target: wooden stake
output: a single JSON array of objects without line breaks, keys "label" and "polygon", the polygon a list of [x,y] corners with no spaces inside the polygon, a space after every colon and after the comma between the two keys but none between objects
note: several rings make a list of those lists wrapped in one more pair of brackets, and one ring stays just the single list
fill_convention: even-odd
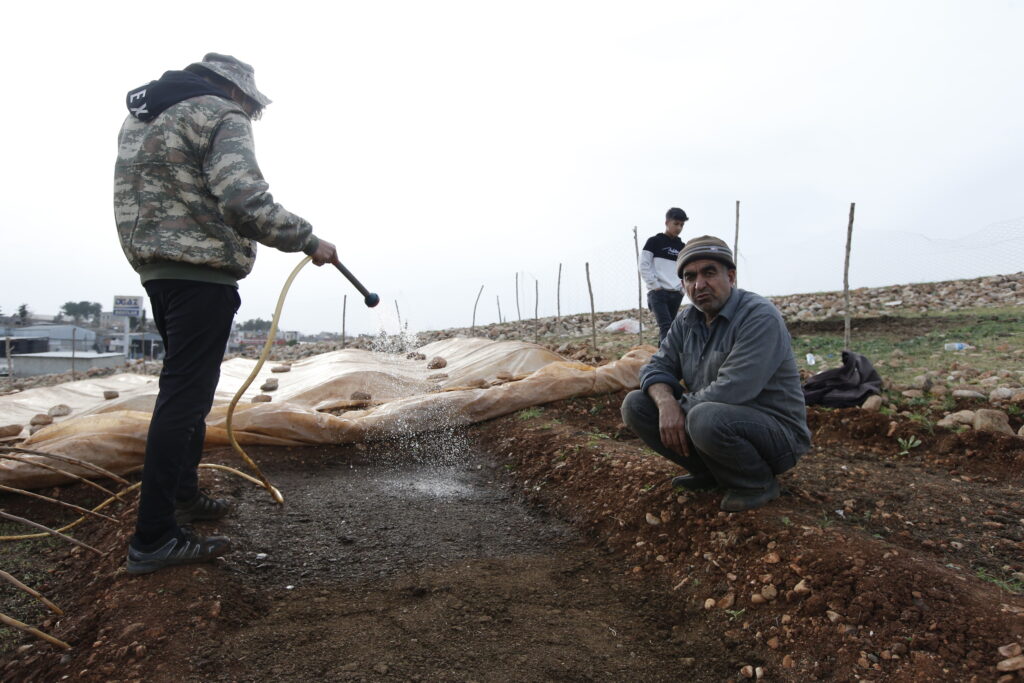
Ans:
[{"label": "wooden stake", "polygon": [[539,343],[539,282],[535,279],[535,316],[534,321],[535,343]]},{"label": "wooden stake", "polygon": [[633,231],[637,272],[638,294],[638,309],[637,309],[639,328],[638,335],[638,344],[643,345],[642,303],[642,279],[639,267],[639,260],[640,258],[638,240],[638,227],[634,226]]},{"label": "wooden stake", "polygon": [[850,257],[855,210],[855,203],[851,203],[850,208],[849,219],[845,252],[844,275],[844,307],[845,311],[844,320],[844,349],[848,351],[850,347],[851,325],[851,319],[849,289],[849,273]]},{"label": "wooden stake", "polygon": [[502,316],[500,304],[500,296],[496,295],[497,308],[498,314],[498,320],[499,324],[503,323],[504,322]]},{"label": "wooden stake", "polygon": [[399,334],[401,334],[402,327],[402,323],[398,304],[397,300],[395,300],[395,302],[396,314],[398,318]]},{"label": "wooden stake", "polygon": [[520,325],[522,321],[520,309],[519,294],[519,274],[520,273],[516,272],[515,277],[515,296],[517,315],[517,319]]},{"label": "wooden stake", "polygon": [[[740,201],[736,200],[735,232],[733,254],[733,262],[738,265],[739,261],[738,241],[740,218]],[[737,283],[738,281],[738,275],[737,277]]]},{"label": "wooden stake", "polygon": [[76,370],[75,366],[76,354],[76,345],[77,328],[73,327],[72,330],[72,346],[71,363],[71,367],[72,381],[76,380]]},{"label": "wooden stake", "polygon": [[0,622],[12,627],[29,633],[52,644],[67,650],[71,649],[70,645],[37,629],[4,614],[0,612]]},{"label": "wooden stake", "polygon": [[481,285],[481,287],[476,298],[473,309],[471,328],[471,334],[475,333],[475,317],[479,300],[485,285]]},{"label": "wooden stake", "polygon": [[341,345],[344,349],[346,345],[346,327],[347,305],[347,294],[343,296],[343,306],[342,329],[342,336]]},{"label": "wooden stake", "polygon": [[562,276],[562,263],[559,263],[558,276],[557,282],[556,297],[556,330],[558,330],[560,325],[560,287]]},{"label": "wooden stake", "polygon": [[65,613],[58,606],[34,589],[24,584],[7,572],[0,570],[0,578],[2,578],[12,585],[35,598],[41,602],[51,611],[61,617]]},{"label": "wooden stake", "polygon": [[0,484],[0,491],[4,491],[23,495],[55,504],[72,509],[82,514],[100,518],[116,524],[121,522],[111,517],[80,506],[29,491]]},{"label": "wooden stake", "polygon": [[591,283],[591,280],[589,266],[589,262],[586,262],[585,266],[587,279],[588,289],[590,299],[591,311],[592,343],[596,355],[597,352],[596,327],[596,319],[594,300]]},{"label": "wooden stake", "polygon": [[102,556],[107,554],[106,553],[80,541],[50,528],[27,519],[4,512],[0,510],[0,517],[8,520],[36,528],[47,533],[94,552]]},{"label": "wooden stake", "polygon": [[105,494],[123,501],[118,494],[91,480],[42,462],[30,460],[23,456],[0,453],[0,459],[6,459],[21,462],[53,472],[65,477],[79,481],[85,485],[93,487]]},{"label": "wooden stake", "polygon": [[107,469],[84,460],[70,456],[14,447],[1,447],[2,452],[8,452],[39,456],[79,466],[111,479],[123,485],[129,485],[129,481]]}]

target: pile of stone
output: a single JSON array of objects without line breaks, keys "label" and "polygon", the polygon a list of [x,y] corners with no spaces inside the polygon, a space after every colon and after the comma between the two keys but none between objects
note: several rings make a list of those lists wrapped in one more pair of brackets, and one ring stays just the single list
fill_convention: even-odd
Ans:
[{"label": "pile of stone", "polygon": [[[898,312],[933,313],[979,307],[1008,306],[1024,306],[1024,272],[1014,274],[984,277],[966,280],[900,285],[876,288],[861,288],[850,291],[851,316],[859,318],[883,316]],[[801,320],[820,320],[845,316],[843,291],[830,292],[773,297],[773,301],[788,321]]]},{"label": "pile of stone", "polygon": [[[948,398],[987,403],[990,407],[982,407],[971,410],[945,411],[944,417],[937,422],[938,426],[953,428],[967,427],[980,431],[994,432],[1024,437],[1024,425],[1015,432],[1011,426],[1009,410],[1019,414],[1024,407],[1024,370],[980,371],[964,363],[954,362],[951,370],[945,372],[931,370],[913,378],[910,386],[897,385],[887,382],[887,389],[899,393],[905,400],[926,399],[944,400]],[[873,397],[862,407],[877,411],[882,404],[878,397]],[[1014,352],[1013,356],[1024,361],[1024,348]]]}]

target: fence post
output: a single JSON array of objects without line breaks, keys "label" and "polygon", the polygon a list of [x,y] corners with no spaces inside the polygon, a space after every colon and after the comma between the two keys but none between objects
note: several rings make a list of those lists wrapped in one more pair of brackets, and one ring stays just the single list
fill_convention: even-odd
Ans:
[{"label": "fence post", "polygon": [[850,346],[851,324],[849,289],[849,278],[848,278],[853,225],[854,225],[855,203],[851,203],[850,208],[849,219],[845,252],[844,275],[844,349],[849,350]]},{"label": "fence post", "polygon": [[534,322],[535,344],[539,344],[539,281],[535,279],[535,315]]},{"label": "fence post", "polygon": [[735,234],[734,238],[733,257],[733,262],[738,265],[739,254],[738,251],[738,241],[740,218],[740,201],[736,200]]},{"label": "fence post", "polygon": [[515,297],[517,314],[518,328],[520,339],[522,338],[522,322],[519,298],[519,274],[517,270],[515,277]]},{"label": "fence post", "polygon": [[638,307],[637,311],[639,328],[638,333],[638,344],[643,345],[642,300],[642,281],[639,264],[638,228],[634,225],[633,232],[635,249],[638,290]]},{"label": "fence post", "polygon": [[500,305],[500,296],[496,295],[497,308],[498,314],[498,320],[499,324],[503,323],[502,315]]},{"label": "fence post", "polygon": [[342,331],[341,346],[344,349],[346,346],[346,327],[347,305],[347,293],[343,297],[343,302]]},{"label": "fence post", "polygon": [[6,357],[8,369],[8,377],[11,378],[13,377],[13,372],[11,352],[11,337],[6,335],[6,341],[5,345],[6,349]]},{"label": "fence post", "polygon": [[398,318],[399,335],[403,334],[402,333],[402,322],[400,314],[399,307],[398,303],[396,298],[395,302],[396,314]]},{"label": "fence post", "polygon": [[479,300],[485,285],[481,285],[481,287],[476,298],[473,309],[471,328],[471,334],[475,334],[475,317]]},{"label": "fence post", "polygon": [[560,320],[560,287],[562,276],[562,263],[559,263],[558,276],[557,280],[556,293],[556,334],[559,334],[561,329]]},{"label": "fence post", "polygon": [[596,318],[594,300],[593,296],[589,266],[589,262],[586,262],[585,265],[589,296],[590,300],[591,312],[592,342],[595,354],[597,353],[596,326]]},{"label": "fence post", "polygon": [[71,366],[72,382],[76,379],[75,367],[76,351],[76,343],[77,329],[73,327],[72,330],[72,349]]}]

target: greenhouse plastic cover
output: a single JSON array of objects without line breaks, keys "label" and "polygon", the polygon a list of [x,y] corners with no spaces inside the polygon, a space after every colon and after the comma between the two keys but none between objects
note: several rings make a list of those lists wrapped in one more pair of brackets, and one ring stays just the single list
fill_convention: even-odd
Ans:
[{"label": "greenhouse plastic cover", "polygon": [[[566,360],[541,346],[523,342],[459,338],[435,342],[416,350],[429,358],[440,356],[448,362],[442,370],[427,369],[427,362],[399,355],[353,349],[336,351],[292,362],[289,373],[272,373],[273,361],[266,363],[234,409],[233,428],[237,441],[243,445],[344,444],[378,439],[391,434],[410,434],[476,423],[556,400],[637,388],[639,371],[654,351],[653,347],[637,347],[616,361],[598,368]],[[0,398],[0,425],[27,422],[57,404],[67,404],[73,411],[28,438],[19,448],[76,457],[120,474],[142,464],[148,425],[158,389],[155,377],[122,374],[20,392]],[[237,358],[223,362],[213,408],[207,419],[206,448],[228,445],[225,419],[229,403],[255,366],[255,360]],[[0,458],[0,483],[20,488],[37,488],[67,482],[67,477],[26,463]],[[251,403],[264,381],[274,377],[280,382],[269,403]],[[49,464],[85,477],[95,475],[79,467],[42,459]],[[370,393],[370,401],[351,400],[355,391]],[[103,400],[104,390],[118,390],[118,399]],[[17,456],[36,460],[41,456]]]}]

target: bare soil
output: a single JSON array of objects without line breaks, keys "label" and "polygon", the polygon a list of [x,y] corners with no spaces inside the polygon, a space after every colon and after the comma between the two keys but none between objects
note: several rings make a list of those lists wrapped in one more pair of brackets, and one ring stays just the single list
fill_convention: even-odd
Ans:
[{"label": "bare soil", "polygon": [[[121,568],[133,513],[132,504],[112,508],[121,526],[90,520],[74,536],[108,553],[104,556],[51,541],[2,545],[1,567],[32,583],[67,612],[59,619],[11,588],[0,591],[0,611],[39,626],[74,646],[68,653],[13,631],[0,631],[0,681],[96,680],[197,681],[321,680],[566,681],[613,680],[742,680],[745,674],[786,681],[825,680],[1024,680],[1024,674],[997,672],[999,646],[1024,642],[1024,585],[1012,575],[1024,571],[1024,440],[1009,436],[928,429],[916,420],[856,410],[809,410],[815,446],[783,480],[784,496],[762,509],[733,515],[718,511],[719,494],[684,494],[668,488],[677,467],[646,450],[620,423],[619,395],[565,401],[456,432],[356,447],[252,449],[287,501],[280,508],[261,490],[223,473],[203,472],[205,486],[238,502],[233,516],[201,530],[230,534],[237,549],[214,564],[175,568],[135,578]],[[2,509],[40,521],[59,523],[52,507],[4,494]],[[63,499],[95,503],[101,496],[77,486],[56,490]],[[911,435],[923,443],[901,456],[894,438]],[[233,455],[219,450],[207,460],[236,464]]]}]

